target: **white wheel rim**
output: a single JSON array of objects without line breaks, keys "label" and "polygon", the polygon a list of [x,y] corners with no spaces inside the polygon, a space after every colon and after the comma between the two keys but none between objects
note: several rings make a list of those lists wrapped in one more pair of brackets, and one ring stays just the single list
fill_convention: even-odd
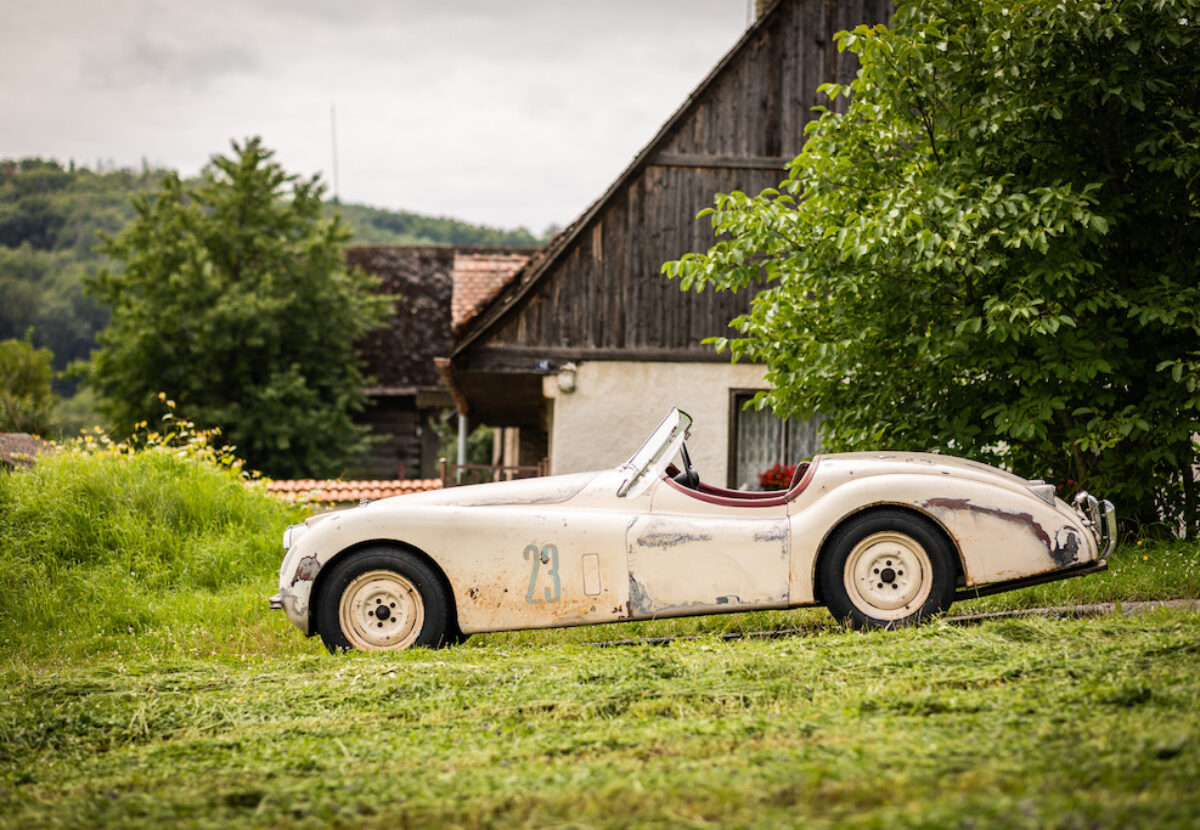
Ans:
[{"label": "white wheel rim", "polygon": [[844,583],[847,594],[853,605],[869,617],[884,620],[899,620],[918,612],[931,593],[933,576],[931,561],[925,549],[911,537],[895,531],[885,531],[870,535],[859,542],[849,554],[844,572]]},{"label": "white wheel rim", "polygon": [[424,603],[414,584],[398,573],[386,570],[376,570],[362,574],[354,579],[343,592],[339,605],[339,621],[342,632],[353,647],[363,650],[391,650],[407,648],[414,643],[422,630],[424,619]]}]

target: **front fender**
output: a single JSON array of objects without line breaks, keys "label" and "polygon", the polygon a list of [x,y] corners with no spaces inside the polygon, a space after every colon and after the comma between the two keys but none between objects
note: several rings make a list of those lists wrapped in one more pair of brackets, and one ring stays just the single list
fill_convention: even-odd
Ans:
[{"label": "front fender", "polygon": [[311,628],[313,590],[320,572],[345,553],[371,543],[400,544],[423,553],[442,572],[452,591],[460,630],[464,633],[585,624],[628,617],[629,586],[624,533],[631,516],[613,511],[583,510],[561,505],[383,505],[343,510],[311,528],[293,546],[280,573],[280,599],[290,620],[307,633]]}]

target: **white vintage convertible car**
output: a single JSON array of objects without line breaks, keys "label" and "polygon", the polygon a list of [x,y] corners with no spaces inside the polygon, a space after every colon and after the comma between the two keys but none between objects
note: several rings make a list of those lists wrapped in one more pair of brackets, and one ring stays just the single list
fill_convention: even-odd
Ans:
[{"label": "white vintage convertible car", "polygon": [[[307,635],[319,633],[328,649],[397,649],[450,644],[475,633],[821,605],[854,627],[886,627],[913,623],[946,610],[953,600],[1104,570],[1117,533],[1114,507],[1081,491],[1071,505],[1055,497],[1055,488],[977,463],[940,455],[902,452],[869,452],[821,455],[799,467],[789,490],[740,493],[701,482],[683,446],[692,418],[674,409],[630,460],[611,470],[461,487],[394,497],[315,516],[286,530],[278,593],[269,602]],[[670,464],[678,452],[682,470]]]}]

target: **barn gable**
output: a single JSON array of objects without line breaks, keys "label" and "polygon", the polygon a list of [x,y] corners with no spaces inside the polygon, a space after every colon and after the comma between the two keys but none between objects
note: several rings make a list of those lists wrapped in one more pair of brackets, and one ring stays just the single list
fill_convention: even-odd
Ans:
[{"label": "barn gable", "polygon": [[724,332],[728,321],[746,308],[745,296],[686,294],[660,274],[661,263],[712,245],[709,220],[695,218],[717,192],[754,192],[779,184],[785,166],[802,148],[805,125],[815,118],[812,108],[830,102],[815,90],[824,81],[849,82],[856,68],[853,55],[837,51],[833,34],[863,22],[887,20],[892,4],[883,0],[778,0],[751,27],[605,193],[567,229],[550,243],[457,338],[452,359],[457,372],[541,372],[569,361],[593,359],[720,361],[700,340]]}]

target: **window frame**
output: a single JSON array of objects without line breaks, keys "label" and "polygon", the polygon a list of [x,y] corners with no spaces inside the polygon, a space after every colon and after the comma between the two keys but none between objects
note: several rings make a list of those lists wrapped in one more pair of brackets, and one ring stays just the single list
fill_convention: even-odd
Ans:
[{"label": "window frame", "polygon": [[[770,390],[758,387],[736,387],[729,389],[729,397],[727,427],[727,464],[726,487],[730,489],[736,489],[738,485],[738,437],[739,417],[744,411],[742,407],[747,400],[759,392]],[[786,458],[789,453],[789,431],[786,426],[789,422],[783,419],[779,419],[783,426],[784,460],[779,463],[787,463]]]}]

